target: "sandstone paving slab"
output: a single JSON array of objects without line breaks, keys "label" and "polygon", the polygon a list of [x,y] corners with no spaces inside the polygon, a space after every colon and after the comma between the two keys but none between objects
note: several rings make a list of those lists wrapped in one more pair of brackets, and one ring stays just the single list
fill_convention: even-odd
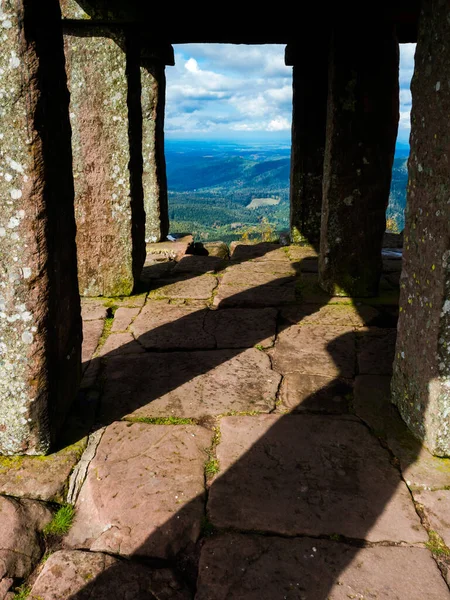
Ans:
[{"label": "sandstone paving slab", "polygon": [[146,247],[147,249],[147,260],[151,257],[158,258],[162,257],[173,260],[180,260],[186,253],[190,245],[193,244],[193,236],[189,234],[181,237],[173,241],[165,241],[153,243],[147,243]]},{"label": "sandstone paving slab", "polygon": [[215,348],[216,343],[213,335],[205,330],[204,325],[208,311],[204,306],[200,308],[183,305],[179,306],[166,304],[160,301],[148,301],[131,327],[131,331],[140,344],[147,349],[157,349],[164,350],[189,348],[187,349]]},{"label": "sandstone paving slab", "polygon": [[427,491],[417,491],[413,492],[415,501],[423,505],[424,509],[426,515],[432,530],[435,530],[443,539],[446,545],[450,548],[450,489],[445,490]]},{"label": "sandstone paving slab", "polygon": [[121,307],[142,307],[145,303],[147,295],[147,292],[142,293],[131,295],[132,296],[115,297],[111,299],[107,299],[106,302],[118,308]]},{"label": "sandstone paving slab", "polygon": [[294,539],[248,535],[230,534],[207,540],[202,549],[200,561],[196,600],[280,600],[288,598],[294,600],[347,600],[352,599],[403,600],[444,600],[450,598],[450,594],[431,555],[427,550],[418,548],[392,547],[357,548],[341,543],[308,538]]},{"label": "sandstone paving slab", "polygon": [[397,458],[404,477],[409,487],[413,490],[427,489],[432,490],[450,486],[450,459],[439,458],[432,455],[411,433],[402,419],[397,408],[391,403],[390,376],[370,375],[365,375],[355,378],[353,406],[356,414],[367,423],[376,434],[385,441],[392,452]]},{"label": "sandstone paving slab", "polygon": [[123,332],[127,330],[136,316],[140,313],[140,307],[119,307],[114,314],[114,318],[113,323],[111,329],[111,333]]},{"label": "sandstone paving slab", "polygon": [[248,260],[263,261],[268,260],[272,261],[276,260],[285,261],[290,260],[283,246],[282,245],[270,242],[250,243],[246,244],[241,242],[232,242],[230,245],[231,260],[236,261],[250,261]]},{"label": "sandstone paving slab", "polygon": [[309,304],[307,305],[287,307],[282,309],[281,314],[284,319],[291,323],[296,323],[316,325],[350,326],[356,329],[364,327],[380,318],[380,314],[378,310],[370,306],[355,306],[348,304],[325,305],[317,304]]},{"label": "sandstone paving slab", "polygon": [[239,287],[255,287],[272,286],[276,287],[281,286],[293,281],[293,276],[289,273],[282,273],[270,272],[266,270],[257,271],[252,269],[250,265],[246,264],[244,265],[240,264],[238,269],[231,268],[226,270],[221,280],[220,285],[229,285]]},{"label": "sandstone paving slab", "polygon": [[106,428],[89,469],[76,504],[76,516],[72,527],[65,539],[66,546],[76,549],[85,549],[128,556],[133,555],[167,559],[173,557],[189,543],[197,541],[204,512],[204,464],[207,456],[205,450],[211,445],[212,432],[196,425],[152,425],[144,423],[116,422]]},{"label": "sandstone paving slab", "polygon": [[26,499],[16,499],[0,496],[0,580],[4,578],[24,578],[28,576],[42,555],[42,549],[39,535],[45,525],[52,520],[52,512],[42,503]]},{"label": "sandstone paving slab", "polygon": [[212,310],[207,313],[204,326],[206,331],[212,335],[215,339],[217,348],[236,348],[251,347],[257,345],[264,347],[268,347],[273,345],[275,338],[277,326],[276,322],[277,316],[277,311],[273,308],[252,309],[232,308],[224,310]]},{"label": "sandstone paving slab", "polygon": [[83,321],[83,331],[82,354],[82,362],[86,363],[90,361],[96,350],[102,334],[104,326],[104,321],[102,320]]},{"label": "sandstone paving slab", "polygon": [[331,296],[320,287],[318,283],[318,277],[316,273],[302,272],[301,276],[296,288],[298,297],[300,301],[306,304],[325,304],[329,303],[334,304],[351,304],[352,300],[347,297]]},{"label": "sandstone paving slab", "polygon": [[270,275],[274,276],[274,280],[289,276],[293,276],[297,274],[297,271],[294,265],[288,260],[284,261],[276,260],[267,260],[263,261],[255,261],[240,263],[231,263],[225,271],[225,274],[233,274],[235,284],[243,284],[252,283],[250,277],[260,277],[264,275]]},{"label": "sandstone paving slab", "polygon": [[107,338],[98,353],[98,357],[109,357],[127,354],[135,354],[144,353],[145,349],[136,341],[132,334],[128,332],[122,333],[111,333]]},{"label": "sandstone paving slab", "polygon": [[213,305],[220,308],[255,307],[275,307],[295,302],[296,298],[295,291],[295,282],[289,278],[285,278],[286,282],[275,285],[247,286],[230,285],[220,284],[213,301]]},{"label": "sandstone paving slab", "polygon": [[357,351],[359,374],[372,374],[387,375],[392,374],[392,366],[395,354],[396,329],[390,328],[383,329],[375,328],[370,328],[366,331],[362,331],[358,333],[357,342]]},{"label": "sandstone paving slab", "polygon": [[301,413],[306,411],[330,413],[340,414],[349,412],[349,404],[353,387],[352,380],[345,380],[327,376],[313,375],[295,372],[289,373],[283,378],[280,390],[280,400],[276,410],[277,413]]},{"label": "sandstone paving slab", "polygon": [[186,275],[175,280],[158,280],[158,287],[154,288],[150,293],[150,297],[154,299],[159,298],[174,298],[206,300],[210,298],[214,290],[217,286],[217,278],[210,274],[204,274],[191,277],[186,276]]},{"label": "sandstone paving slab", "polygon": [[271,352],[273,359],[273,368],[283,374],[294,372],[307,373],[317,375],[352,378],[355,372],[356,351],[355,346],[355,333],[350,326],[312,325],[300,325],[291,325],[279,334],[274,348]]},{"label": "sandstone paving slab", "polygon": [[216,527],[238,529],[242,531],[262,531],[286,535],[329,535],[338,534],[371,542],[383,541],[416,543],[427,541],[428,537],[415,511],[411,497],[397,470],[390,463],[388,454],[362,424],[352,418],[320,415],[261,415],[250,417],[227,417],[222,419],[220,425],[221,438],[216,450],[221,472],[214,478],[210,489],[207,510],[210,519]]},{"label": "sandstone paving slab", "polygon": [[223,269],[229,263],[218,256],[208,256],[186,255],[178,262],[173,270],[173,274],[186,273],[214,273]]},{"label": "sandstone paving slab", "polygon": [[231,350],[155,353],[107,359],[105,367],[105,385],[100,408],[100,418],[104,424],[120,418],[170,417],[197,418],[248,411],[268,412],[273,410],[281,375],[272,371],[269,356],[254,347],[243,351]]},{"label": "sandstone paving slab", "polygon": [[318,253],[316,249],[312,246],[307,245],[303,246],[291,244],[286,249],[287,254],[291,261],[300,261],[304,259],[315,259],[318,257]]},{"label": "sandstone paving slab", "polygon": [[86,600],[90,598],[97,600],[111,600],[115,598],[125,598],[129,600],[143,600],[147,599],[170,600],[191,600],[192,596],[174,572],[168,569],[151,569],[147,566],[133,561],[125,561],[102,553],[62,550],[56,552],[49,557],[34,584],[29,595],[29,600],[72,600],[76,598],[80,600]]},{"label": "sandstone paving slab", "polygon": [[34,456],[0,457],[0,494],[23,498],[47,501],[64,502],[69,476],[79,459],[84,448],[84,443],[81,441],[47,456],[32,457]]},{"label": "sandstone paving slab", "polygon": [[146,261],[142,270],[140,279],[143,284],[148,284],[154,280],[162,278],[168,277],[176,264],[176,262],[171,260],[150,260],[152,259]]},{"label": "sandstone paving slab", "polygon": [[108,315],[108,310],[104,305],[102,301],[94,298],[81,298],[81,315],[83,321],[97,320],[106,318]]}]

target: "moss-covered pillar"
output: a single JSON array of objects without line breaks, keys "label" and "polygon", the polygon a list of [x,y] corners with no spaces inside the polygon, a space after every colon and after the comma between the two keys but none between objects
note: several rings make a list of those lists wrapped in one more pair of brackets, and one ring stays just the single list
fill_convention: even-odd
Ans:
[{"label": "moss-covered pillar", "polygon": [[59,3],[55,0],[40,3],[29,0],[3,0],[0,6],[1,53],[0,58],[0,390],[0,454],[39,454],[47,452],[61,425],[78,385],[80,368],[81,324],[77,279],[69,114]]},{"label": "moss-covered pillar", "polygon": [[442,456],[450,456],[450,176],[450,88],[448,76],[450,69],[450,25],[448,4],[436,0],[431,0],[423,3],[415,61],[415,71],[412,83],[411,150],[408,166],[409,176],[398,333],[392,388],[393,398],[408,426],[428,447],[433,453]]},{"label": "moss-covered pillar", "polygon": [[381,248],[385,225],[385,213],[388,203],[392,168],[399,116],[399,94],[398,71],[399,50],[393,27],[382,22],[376,23],[373,18],[357,29],[350,20],[335,25],[331,41],[326,142],[323,181],[323,197],[319,273],[321,287],[332,294],[350,296],[372,296],[377,294],[381,268]]},{"label": "moss-covered pillar", "polygon": [[75,209],[77,228],[78,269],[80,293],[85,296],[114,296],[130,294],[139,279],[145,257],[144,215],[141,171],[131,168],[134,164],[132,144],[137,144],[130,129],[129,101],[128,70],[134,66],[127,64],[127,41],[125,33],[118,29],[85,26],[78,28],[71,24],[71,29],[65,28],[65,46],[69,87],[71,95],[70,112],[72,131],[73,165],[75,184]]},{"label": "moss-covered pillar", "polygon": [[145,238],[147,242],[156,242],[165,239],[169,231],[168,199],[166,169],[164,150],[164,119],[166,86],[165,65],[174,63],[173,48],[169,46],[165,48],[153,48],[143,47],[141,51],[141,78],[142,126],[143,186],[144,206],[146,217]]},{"label": "moss-covered pillar", "polygon": [[286,65],[293,65],[293,95],[290,194],[290,224],[291,240],[296,243],[306,242],[317,243],[320,239],[322,200],[322,189],[327,107],[329,36],[317,36],[313,46],[309,36],[304,37],[309,43],[290,45],[286,48]]}]

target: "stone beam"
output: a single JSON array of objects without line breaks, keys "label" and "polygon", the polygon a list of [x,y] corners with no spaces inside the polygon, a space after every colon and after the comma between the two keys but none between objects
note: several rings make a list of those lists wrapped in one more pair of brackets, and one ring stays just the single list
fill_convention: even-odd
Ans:
[{"label": "stone beam", "polygon": [[290,190],[290,224],[291,240],[296,243],[306,242],[315,244],[320,240],[323,168],[326,131],[329,38],[324,36],[316,39],[314,43],[299,44],[286,47],[286,65],[293,65],[293,103]]},{"label": "stone beam", "polygon": [[123,30],[96,27],[93,31],[65,30],[65,47],[69,85],[71,94],[70,111],[72,131],[73,165],[75,184],[75,210],[77,225],[78,270],[80,293],[85,296],[117,296],[130,294],[139,279],[145,257],[145,243],[142,180],[142,165],[138,159],[142,149],[139,128],[135,129],[136,115],[129,115],[129,106],[135,106],[132,96],[136,93],[128,84],[128,77],[134,66],[127,64],[127,39]]},{"label": "stone beam", "polygon": [[450,145],[450,87],[448,77],[450,66],[450,49],[448,42],[450,35],[449,9],[446,2],[430,0],[423,3],[415,61],[415,71],[412,83],[411,150],[408,166],[409,176],[398,333],[392,388],[393,400],[410,428],[435,455],[450,456],[450,187],[449,181]]},{"label": "stone beam", "polygon": [[399,58],[398,43],[392,26],[383,22],[374,22],[361,31],[349,23],[342,22],[335,29],[331,41],[327,127],[323,182],[323,197],[319,276],[320,285],[330,294],[361,297],[377,295],[381,269],[381,248],[385,225],[385,213],[388,203],[392,168],[398,124],[399,108],[398,62]]},{"label": "stone beam", "polygon": [[81,321],[76,269],[75,224],[73,204],[74,195],[71,162],[70,129],[68,109],[69,102],[66,81],[59,3],[55,0],[39,3],[26,0],[3,0],[0,9],[0,27],[2,38],[2,51],[0,55],[0,291],[0,454],[42,454],[48,451],[61,425],[78,386],[80,367]]}]

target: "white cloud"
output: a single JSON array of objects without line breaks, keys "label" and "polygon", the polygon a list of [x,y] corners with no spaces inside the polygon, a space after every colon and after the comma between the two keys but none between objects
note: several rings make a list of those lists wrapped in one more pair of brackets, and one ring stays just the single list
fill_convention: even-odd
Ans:
[{"label": "white cloud", "polygon": [[291,122],[286,119],[286,118],[281,116],[277,116],[275,119],[271,120],[267,127],[268,132],[269,131],[279,131],[290,130],[291,126]]}]

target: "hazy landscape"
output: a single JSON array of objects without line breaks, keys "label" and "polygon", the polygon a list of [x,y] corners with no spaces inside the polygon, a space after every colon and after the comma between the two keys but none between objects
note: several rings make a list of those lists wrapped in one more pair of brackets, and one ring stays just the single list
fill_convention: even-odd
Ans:
[{"label": "hazy landscape", "polygon": [[[166,140],[166,156],[169,197],[169,214],[172,233],[191,232],[197,241],[220,240],[227,242],[247,236],[256,235],[263,230],[271,230],[275,233],[289,229],[289,193],[290,143],[278,144],[260,143],[248,144],[214,141],[184,141]],[[408,146],[398,144],[394,163],[388,215],[401,231],[404,226],[404,211],[406,196]]]}]

